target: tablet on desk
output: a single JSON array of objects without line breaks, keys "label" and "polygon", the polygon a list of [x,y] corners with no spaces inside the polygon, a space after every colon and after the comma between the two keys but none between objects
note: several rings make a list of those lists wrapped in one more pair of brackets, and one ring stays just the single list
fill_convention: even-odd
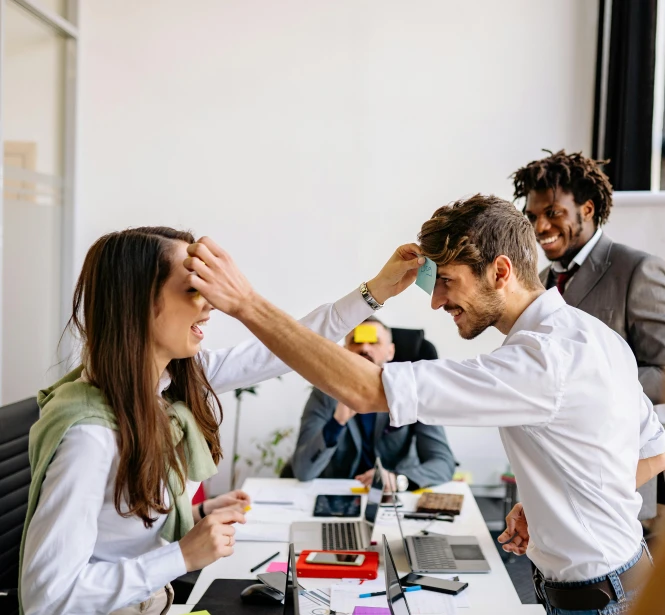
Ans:
[{"label": "tablet on desk", "polygon": [[317,495],[313,516],[320,517],[360,517],[361,499],[359,495]]}]

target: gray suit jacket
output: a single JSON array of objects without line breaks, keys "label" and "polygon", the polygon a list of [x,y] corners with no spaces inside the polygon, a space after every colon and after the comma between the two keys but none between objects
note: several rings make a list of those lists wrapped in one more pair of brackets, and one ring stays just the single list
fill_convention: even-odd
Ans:
[{"label": "gray suit jacket", "polygon": [[[665,262],[660,258],[615,242],[604,233],[580,268],[572,278],[563,295],[567,303],[596,317],[618,333],[628,344],[636,357],[640,381],[646,394],[654,404],[665,403]],[[656,512],[656,488],[654,479],[639,490],[645,501],[639,518],[652,518]],[[540,273],[541,281],[546,284],[550,271],[549,266]]]},{"label": "gray suit jacket", "polygon": [[[455,461],[442,427],[426,425],[418,422],[398,428],[389,427],[389,413],[377,413],[374,434],[375,452],[380,458],[385,469],[406,476],[414,483],[421,487],[442,483],[451,480],[455,466]],[[295,477],[304,481],[316,478],[353,478],[361,460],[362,446],[362,436],[355,417],[350,420],[335,446],[327,447],[322,434],[323,428],[333,416],[337,403],[334,399],[315,388],[309,398],[302,417],[298,442],[291,461]]]}]

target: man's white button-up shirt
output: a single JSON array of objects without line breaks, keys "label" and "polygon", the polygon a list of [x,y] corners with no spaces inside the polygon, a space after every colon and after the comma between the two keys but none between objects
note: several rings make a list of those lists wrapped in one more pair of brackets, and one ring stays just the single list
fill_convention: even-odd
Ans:
[{"label": "man's white button-up shirt", "polygon": [[519,317],[500,348],[491,353],[460,362],[445,359],[385,365],[383,379],[393,426],[415,423],[469,426],[498,426],[517,483],[529,525],[530,539],[527,555],[548,579],[559,581],[588,580],[608,573],[627,562],[639,549],[642,530],[637,518],[642,498],[635,490],[638,459],[665,453],[665,433],[638,380],[637,363],[626,341],[596,318],[566,304],[555,287],[539,296]]}]

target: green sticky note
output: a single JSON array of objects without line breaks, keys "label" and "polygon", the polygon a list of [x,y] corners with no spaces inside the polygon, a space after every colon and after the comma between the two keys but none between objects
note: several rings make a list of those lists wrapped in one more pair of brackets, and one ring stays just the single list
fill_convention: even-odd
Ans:
[{"label": "green sticky note", "polygon": [[417,285],[430,295],[432,294],[435,285],[437,268],[436,264],[429,258],[425,257],[427,261],[419,268],[416,283]]}]

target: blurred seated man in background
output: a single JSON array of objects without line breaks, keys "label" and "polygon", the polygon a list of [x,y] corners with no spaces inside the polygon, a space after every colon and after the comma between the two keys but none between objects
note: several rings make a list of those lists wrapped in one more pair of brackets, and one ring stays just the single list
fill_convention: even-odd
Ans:
[{"label": "blurred seated man in background", "polygon": [[[375,458],[380,457],[388,476],[384,478],[387,485],[390,476],[392,486],[398,490],[415,489],[449,481],[454,474],[455,460],[447,441],[443,427],[423,424],[419,422],[397,428],[391,427],[388,413],[358,414],[340,402],[314,388],[304,410],[296,449],[292,458],[292,464],[295,477],[303,481],[318,478],[356,478],[368,487],[372,480]],[[373,316],[346,336],[344,347],[381,367],[394,358],[395,350],[390,329]]]}]

